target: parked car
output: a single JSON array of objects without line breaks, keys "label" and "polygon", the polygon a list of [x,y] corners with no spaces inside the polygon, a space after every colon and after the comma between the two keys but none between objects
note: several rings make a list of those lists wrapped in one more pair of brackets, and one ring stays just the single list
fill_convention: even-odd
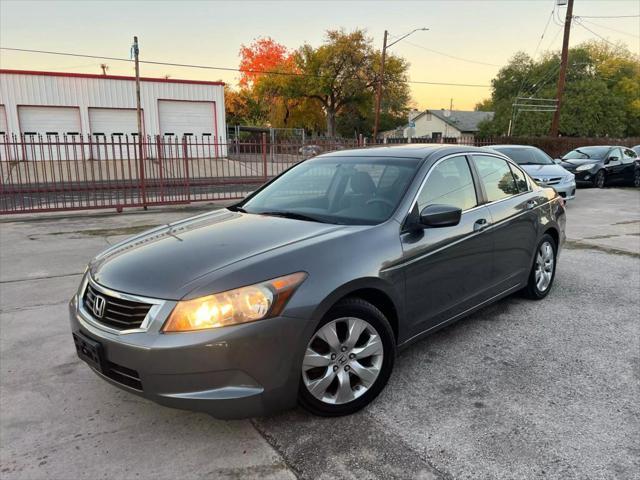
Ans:
[{"label": "parked car", "polygon": [[631,150],[633,150],[639,157],[640,155],[640,145],[637,145],[631,148]]},{"label": "parked car", "polygon": [[497,145],[489,147],[505,155],[514,161],[534,179],[540,185],[553,187],[564,199],[569,200],[575,198],[576,188],[575,175],[554,162],[552,158],[539,148],[525,145]]},{"label": "parked car", "polygon": [[638,156],[631,148],[617,146],[589,146],[575,149],[564,155],[559,162],[562,167],[575,174],[577,183],[589,183],[599,188],[603,188],[613,182],[623,182],[633,184],[636,176]]},{"label": "parked car", "polygon": [[322,153],[322,149],[323,148],[318,145],[305,145],[301,147],[300,146],[299,153],[302,154],[305,158],[312,157],[318,155]]},{"label": "parked car", "polygon": [[552,288],[558,255],[565,238],[565,203],[555,190],[537,185],[523,170],[505,156],[484,148],[417,145],[332,152],[299,163],[233,206],[153,229],[114,246],[92,259],[70,306],[71,328],[79,357],[104,379],[121,388],[168,406],[203,411],[225,419],[272,413],[300,403],[314,414],[329,416],[349,414],[362,408],[377,396],[389,380],[397,350],[513,292],[522,291],[531,299],[543,299]]}]

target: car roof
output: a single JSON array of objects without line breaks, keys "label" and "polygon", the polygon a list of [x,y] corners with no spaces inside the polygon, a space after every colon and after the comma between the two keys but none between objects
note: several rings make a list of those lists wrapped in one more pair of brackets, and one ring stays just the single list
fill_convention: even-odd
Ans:
[{"label": "car roof", "polygon": [[419,159],[425,159],[435,153],[441,156],[458,153],[495,153],[488,148],[469,146],[454,144],[405,144],[399,145],[381,146],[338,151],[325,153],[313,158],[344,157],[389,157]]},{"label": "car roof", "polygon": [[489,148],[493,149],[502,148],[506,148],[525,149],[539,149],[539,147],[534,146],[530,145],[508,144],[501,144],[499,145],[491,145],[486,147]]}]

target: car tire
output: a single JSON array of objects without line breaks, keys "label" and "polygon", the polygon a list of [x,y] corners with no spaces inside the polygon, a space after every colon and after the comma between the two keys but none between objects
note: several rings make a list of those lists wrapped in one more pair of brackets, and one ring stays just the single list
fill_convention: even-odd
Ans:
[{"label": "car tire", "polygon": [[[554,281],[557,263],[557,246],[555,240],[548,234],[544,234],[536,248],[533,265],[529,276],[527,285],[523,290],[524,295],[529,299],[538,300],[545,298],[551,289]],[[548,260],[551,261],[550,265]]]},{"label": "car tire", "polygon": [[605,188],[606,184],[606,172],[603,170],[599,170],[594,178],[594,185],[598,188]]},{"label": "car tire", "polygon": [[[369,302],[359,298],[349,298],[342,300],[330,309],[318,326],[307,345],[301,367],[301,375],[298,399],[301,406],[313,414],[320,416],[331,417],[351,414],[363,408],[375,399],[385,386],[392,372],[396,353],[395,335],[387,319],[381,311]],[[366,355],[372,352],[376,355],[359,357],[355,355]],[[334,348],[325,339],[331,340]]]},{"label": "car tire", "polygon": [[634,179],[633,183],[636,188],[640,188],[640,170],[638,167],[634,172]]}]

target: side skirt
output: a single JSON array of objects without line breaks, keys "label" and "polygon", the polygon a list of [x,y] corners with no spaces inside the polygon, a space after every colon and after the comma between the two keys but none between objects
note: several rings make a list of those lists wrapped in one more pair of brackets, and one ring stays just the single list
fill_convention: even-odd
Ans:
[{"label": "side skirt", "polygon": [[523,285],[519,283],[498,294],[493,296],[477,305],[457,314],[442,322],[406,340],[401,344],[397,345],[399,350],[403,349],[429,335],[441,329],[458,320],[467,316],[496,301],[509,295],[514,292],[523,288]]}]

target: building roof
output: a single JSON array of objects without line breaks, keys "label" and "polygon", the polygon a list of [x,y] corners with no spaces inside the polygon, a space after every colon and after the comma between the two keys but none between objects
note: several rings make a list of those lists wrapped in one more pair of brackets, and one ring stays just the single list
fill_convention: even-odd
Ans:
[{"label": "building roof", "polygon": [[[0,74],[25,75],[64,77],[87,78],[107,80],[135,80],[135,77],[129,76],[103,75],[99,74],[71,73],[67,72],[34,71],[30,70],[22,70],[0,69]],[[224,86],[226,84],[220,81],[213,81],[193,80],[165,78],[140,77],[140,81],[145,82],[176,83],[189,84],[212,85]]]},{"label": "building roof", "polygon": [[413,119],[415,120],[426,114],[430,113],[458,130],[462,132],[477,132],[479,129],[479,125],[482,121],[491,120],[494,116],[494,112],[477,111],[447,110],[446,113],[450,112],[449,116],[445,116],[445,110],[426,110]]}]

